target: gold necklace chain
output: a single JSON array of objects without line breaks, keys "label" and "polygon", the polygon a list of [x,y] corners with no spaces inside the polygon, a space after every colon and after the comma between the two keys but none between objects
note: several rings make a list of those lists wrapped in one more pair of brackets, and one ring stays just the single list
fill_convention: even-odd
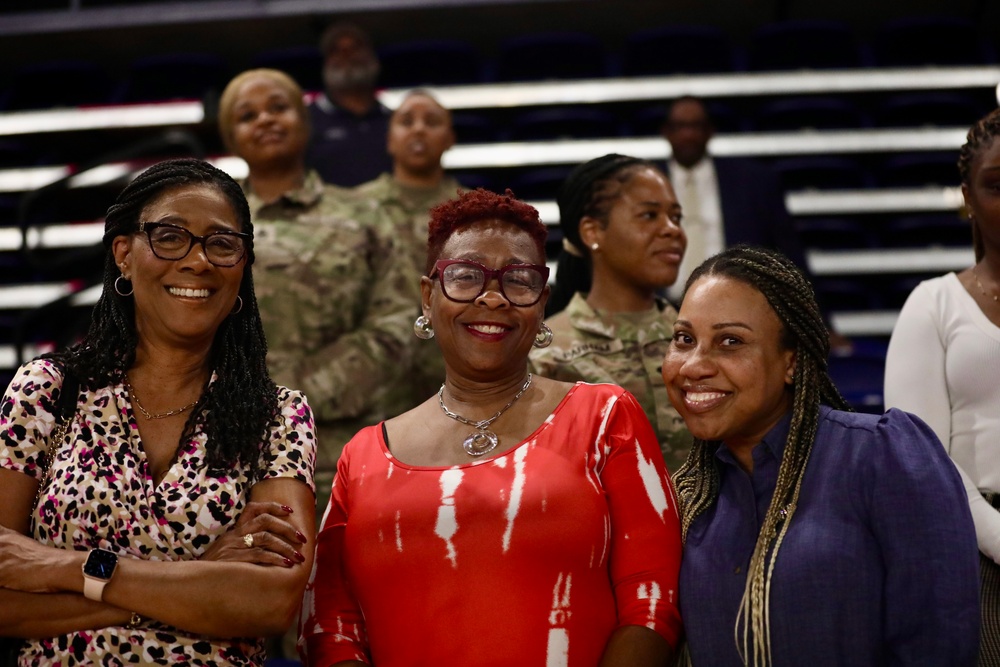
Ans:
[{"label": "gold necklace chain", "polygon": [[984,297],[991,298],[995,302],[1000,302],[1000,298],[995,294],[991,294],[987,292],[982,284],[979,279],[977,269],[977,265],[974,265],[972,270],[973,270],[974,279],[980,291]]},{"label": "gold necklace chain", "polygon": [[123,383],[130,397],[131,402],[147,420],[162,419],[182,413],[194,407],[201,399],[201,397],[190,403],[180,408],[160,413],[153,414],[146,410],[141,404],[137,394],[126,376]]}]

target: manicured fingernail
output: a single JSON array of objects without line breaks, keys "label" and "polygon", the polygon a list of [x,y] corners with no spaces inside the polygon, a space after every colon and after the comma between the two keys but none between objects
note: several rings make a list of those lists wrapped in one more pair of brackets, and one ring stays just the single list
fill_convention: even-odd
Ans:
[{"label": "manicured fingernail", "polygon": [[297,551],[295,551],[294,554],[295,557],[298,562],[304,562],[304,556],[300,553]]},{"label": "manicured fingernail", "polygon": [[294,564],[291,560],[287,558],[283,558],[283,561],[286,567],[290,567]]},{"label": "manicured fingernail", "polygon": [[282,505],[282,509],[288,513],[293,513],[293,509],[290,507],[286,505]]},{"label": "manicured fingernail", "polygon": [[296,535],[300,542],[304,543],[308,542],[305,536],[300,531],[296,531]]}]

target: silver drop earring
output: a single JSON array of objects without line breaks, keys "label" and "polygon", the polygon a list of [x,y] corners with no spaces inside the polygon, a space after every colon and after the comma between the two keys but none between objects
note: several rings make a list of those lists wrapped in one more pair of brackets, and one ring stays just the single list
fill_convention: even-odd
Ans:
[{"label": "silver drop earring", "polygon": [[533,344],[534,348],[544,348],[549,346],[553,340],[554,334],[550,327],[543,322],[540,326],[538,331],[534,339]]},{"label": "silver drop earring", "polygon": [[413,327],[414,333],[417,338],[424,340],[428,340],[434,338],[434,332],[430,318],[424,315],[420,315],[415,321]]}]

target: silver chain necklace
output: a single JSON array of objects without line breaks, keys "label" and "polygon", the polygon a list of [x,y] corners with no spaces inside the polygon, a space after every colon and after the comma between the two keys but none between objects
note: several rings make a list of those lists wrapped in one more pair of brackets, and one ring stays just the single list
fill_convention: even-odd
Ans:
[{"label": "silver chain necklace", "polygon": [[496,448],[499,443],[499,437],[493,432],[487,428],[506,411],[523,395],[532,382],[532,376],[529,372],[526,380],[518,392],[506,405],[490,418],[479,421],[471,421],[449,410],[443,402],[444,383],[438,393],[439,404],[445,415],[460,422],[474,427],[477,431],[469,435],[463,442],[463,448],[470,457],[478,457],[488,453]]}]

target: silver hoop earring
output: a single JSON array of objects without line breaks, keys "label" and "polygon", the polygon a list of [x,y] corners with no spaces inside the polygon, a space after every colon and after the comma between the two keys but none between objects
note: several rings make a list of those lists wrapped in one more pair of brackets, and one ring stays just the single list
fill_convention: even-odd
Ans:
[{"label": "silver hoop earring", "polygon": [[242,299],[238,294],[237,299],[237,303],[235,309],[231,311],[230,315],[235,315],[241,312],[243,307],[243,303]]},{"label": "silver hoop earring", "polygon": [[128,292],[123,292],[120,286],[119,281],[131,282],[121,274],[115,279],[114,284],[114,289],[117,294],[122,297],[126,297],[131,296],[134,292],[134,288],[130,283]]},{"label": "silver hoop earring", "polygon": [[544,348],[549,346],[554,338],[554,334],[550,327],[543,322],[540,326],[538,332],[537,332],[532,345],[537,348]]},{"label": "silver hoop earring", "polygon": [[430,318],[424,315],[420,315],[415,321],[413,327],[414,333],[417,338],[424,340],[432,339],[435,335]]}]

